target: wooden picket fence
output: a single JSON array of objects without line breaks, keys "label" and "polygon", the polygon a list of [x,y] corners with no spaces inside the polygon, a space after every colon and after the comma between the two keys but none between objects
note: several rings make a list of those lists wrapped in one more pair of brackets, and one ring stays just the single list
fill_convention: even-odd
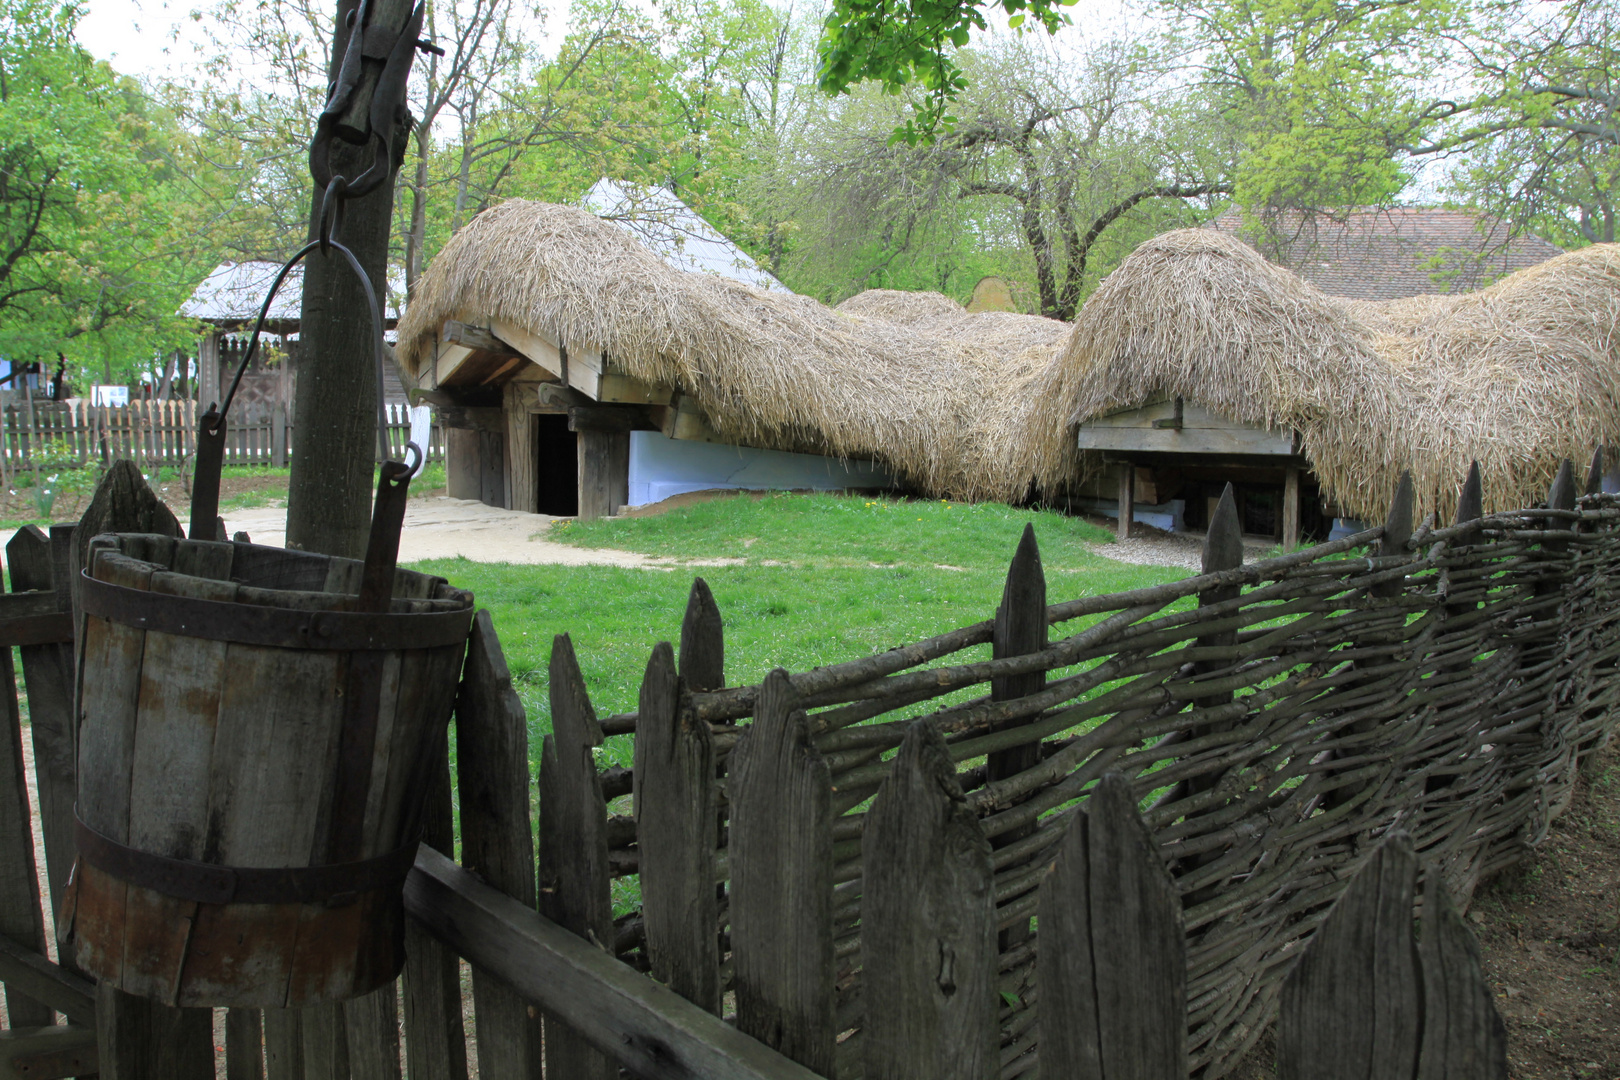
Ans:
[{"label": "wooden picket fence", "polygon": [[[1521,858],[1568,803],[1580,763],[1612,734],[1620,650],[1620,497],[1577,493],[1567,465],[1542,508],[1481,516],[1477,469],[1465,484],[1457,523],[1414,525],[1407,483],[1387,524],[1339,542],[1245,566],[1230,498],[1215,516],[1201,576],[1153,588],[1049,604],[1032,532],[1019,544],[995,618],[870,657],[727,688],[722,615],[703,581],[695,581],[678,643],[653,648],[635,713],[597,717],[568,637],[556,638],[548,672],[552,729],[530,774],[529,726],[487,611],[475,619],[455,712],[455,769],[441,761],[429,789],[424,844],[406,887],[408,961],[401,984],[350,1002],[302,1010],[179,1010],[89,985],[45,958],[42,910],[71,864],[69,718],[68,529],[21,531],[7,549],[17,596],[0,598],[0,625],[22,649],[44,824],[46,874],[0,887],[0,970],[14,1027],[57,1011],[93,1027],[101,1077],[213,1077],[218,1018],[228,1078],[398,1080],[467,1079],[466,1017],[473,1019],[480,1077],[707,1077],[770,1080],[1067,1076],[1223,1076],[1278,1015],[1280,1078],[1415,1077],[1438,1059],[1478,1064],[1446,1075],[1503,1077],[1502,1033],[1468,932],[1456,915],[1479,880]],[[0,859],[33,870],[15,710],[0,771]],[[598,766],[606,739],[632,736],[634,768]],[[1416,944],[1410,923],[1421,865],[1423,932]],[[458,959],[471,963],[470,1003],[464,999]]]},{"label": "wooden picket fence", "polygon": [[[125,407],[94,406],[84,401],[11,404],[0,409],[0,464],[9,472],[31,467],[38,447],[43,447],[49,467],[82,466],[95,461],[104,465],[121,458],[133,459],[146,467],[184,464],[195,452],[197,405],[196,401],[136,401]],[[231,410],[225,453],[225,464],[285,466],[289,463],[291,424],[285,406],[252,405]],[[389,446],[396,459],[401,459],[409,436],[409,410],[404,404],[387,404]],[[444,460],[443,426],[434,423],[427,455],[430,461]]]}]

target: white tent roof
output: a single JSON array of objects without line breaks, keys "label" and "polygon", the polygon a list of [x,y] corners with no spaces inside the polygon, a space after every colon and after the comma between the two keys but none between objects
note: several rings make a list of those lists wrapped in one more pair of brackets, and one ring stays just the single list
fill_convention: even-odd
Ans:
[{"label": "white tent roof", "polygon": [[634,236],[673,267],[686,271],[724,276],[761,289],[788,291],[785,286],[666,188],[653,188],[603,177],[581,200],[581,206]]},{"label": "white tent roof", "polygon": [[[268,261],[254,260],[237,263],[226,262],[219,265],[197,286],[192,295],[180,308],[181,315],[217,322],[250,322],[257,318],[260,307],[282,264]],[[297,322],[301,317],[301,299],[304,265],[302,261],[290,271],[268,313],[269,320]],[[391,296],[379,297],[385,305],[385,319],[397,321],[398,312]],[[403,292],[403,279],[391,280],[391,292]]]}]

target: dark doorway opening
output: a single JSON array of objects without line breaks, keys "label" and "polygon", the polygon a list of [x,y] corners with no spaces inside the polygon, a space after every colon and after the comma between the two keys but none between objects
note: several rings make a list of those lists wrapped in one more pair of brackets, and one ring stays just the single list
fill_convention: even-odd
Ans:
[{"label": "dark doorway opening", "polygon": [[537,496],[536,508],[539,513],[555,516],[576,516],[579,510],[578,435],[568,429],[568,417],[564,414],[534,414],[535,431]]}]

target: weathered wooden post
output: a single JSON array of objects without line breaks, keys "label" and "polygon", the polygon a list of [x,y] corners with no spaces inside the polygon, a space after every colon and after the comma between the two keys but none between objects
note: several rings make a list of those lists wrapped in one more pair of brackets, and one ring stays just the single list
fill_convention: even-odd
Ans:
[{"label": "weathered wooden post", "polygon": [[644,925],[652,975],[688,1000],[713,1013],[720,1013],[717,882],[717,798],[713,744],[708,725],[681,708],[681,688],[671,645],[662,641],[652,651],[640,692],[634,752],[634,800]]},{"label": "weathered wooden post", "polygon": [[1118,475],[1118,512],[1117,537],[1121,540],[1128,539],[1133,521],[1135,494],[1135,468],[1128,462],[1120,465]]},{"label": "weathered wooden post", "polygon": [[[1048,645],[1047,589],[1033,526],[1027,523],[1006,576],[1002,601],[995,615],[992,643],[992,658],[999,659],[1039,652]],[[1040,762],[1040,742],[1033,741],[1022,746],[991,753],[987,759],[987,782],[994,783],[1032,767]],[[1013,700],[1040,692],[1046,685],[1046,672],[1038,671],[1022,675],[992,678],[991,697],[993,701]],[[1020,945],[1029,937],[1029,923],[1025,920],[1000,932],[1000,946],[1004,950]],[[992,840],[993,847],[1004,847],[1029,835],[1035,829],[1034,821],[1002,834]],[[1014,721],[1009,726],[1029,723],[1033,716]]]},{"label": "weathered wooden post", "polygon": [[683,619],[680,636],[679,675],[687,689],[697,693],[721,689],[724,685],[724,641],[721,615],[709,587],[703,578],[695,577],[690,591],[688,605]]},{"label": "weathered wooden post", "polygon": [[[1383,536],[1379,542],[1376,553],[1379,558],[1395,557],[1406,555],[1406,546],[1412,535],[1415,510],[1415,491],[1410,471],[1402,471],[1385,525]],[[1376,584],[1371,588],[1372,595],[1386,598],[1400,595],[1403,585],[1401,579]]]},{"label": "weathered wooden post", "polygon": [[1120,1080],[1168,1080],[1186,1077],[1188,1069],[1186,999],[1187,964],[1181,898],[1136,803],[1131,784],[1119,773],[1109,773],[1099,782],[1067,828],[1051,871],[1042,882],[1039,905],[1039,954],[1036,972],[1041,1020],[1039,1050],[1041,1076],[1053,1080],[1085,1080],[1100,1076]]},{"label": "weathered wooden post", "polygon": [[1291,551],[1299,545],[1301,536],[1300,519],[1301,506],[1300,479],[1301,470],[1296,467],[1289,467],[1284,470],[1285,477],[1282,510],[1282,546],[1285,551]]},{"label": "weathered wooden post", "polygon": [[[549,690],[553,732],[544,738],[540,774],[540,913],[566,929],[612,953],[614,931],[609,876],[606,802],[592,752],[605,741],[581,674],[569,636],[555,636],[549,667]],[[547,1015],[545,1033],[546,1074],[573,1080],[616,1080],[619,1068],[568,1026]]]},{"label": "weathered wooden post", "polygon": [[[456,703],[457,757],[459,779],[463,863],[495,887],[531,909],[536,905],[536,878],[530,810],[526,719],[488,611],[480,611],[473,622],[462,686]],[[517,1080],[539,1080],[542,1072],[540,1023],[516,991],[474,966],[473,976],[479,1075]]]},{"label": "weathered wooden post", "polygon": [[1600,444],[1594,452],[1589,469],[1583,493],[1587,495],[1593,495],[1600,494],[1603,489],[1604,460],[1604,449]]},{"label": "weathered wooden post", "polygon": [[1396,831],[1372,854],[1339,897],[1283,984],[1278,1029],[1277,1080],[1345,1080],[1375,1076],[1385,1080],[1502,1080],[1507,1076],[1505,1028],[1497,1012],[1474,939],[1454,909],[1437,868],[1425,865],[1421,943],[1413,937],[1413,914],[1418,864],[1408,835]]},{"label": "weathered wooden post", "polygon": [[942,738],[927,719],[917,719],[908,727],[893,769],[873,801],[864,831],[861,924],[862,995],[866,1006],[861,1036],[866,1076],[895,1080],[982,1080],[999,1075],[999,1034],[996,977],[998,957],[991,849],[956,780],[955,766]]},{"label": "weathered wooden post", "polygon": [[834,959],[832,933],[832,792],[829,766],[810,741],[807,719],[785,671],[776,668],[766,677],[759,691],[755,720],[733,750],[730,785],[732,815],[729,848],[732,941],[739,1029],[825,1077],[834,1075],[837,1027],[834,1006]]},{"label": "weathered wooden post", "polygon": [[[1244,556],[1241,531],[1232,484],[1227,483],[1209,525],[1202,553],[1201,568],[1203,575],[1241,568]],[[1230,585],[1207,588],[1199,592],[1198,607],[1206,608],[1237,599],[1241,594],[1241,586]],[[1230,647],[1236,643],[1236,630],[1225,630],[1199,636],[1196,640],[1196,647]],[[1194,708],[1207,709],[1229,703],[1233,699],[1230,691],[1198,698],[1193,702]],[[1214,787],[1219,777],[1205,774],[1188,778],[1187,789],[1194,794]],[[1220,661],[1201,661],[1194,666],[1198,674],[1224,667]],[[1198,728],[1189,737],[1196,738],[1212,733],[1214,728]]]}]

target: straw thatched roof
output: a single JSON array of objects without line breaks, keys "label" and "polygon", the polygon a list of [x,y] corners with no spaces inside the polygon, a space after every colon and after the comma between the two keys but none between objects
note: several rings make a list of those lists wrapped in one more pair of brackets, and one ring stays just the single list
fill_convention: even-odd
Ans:
[{"label": "straw thatched roof", "polygon": [[1050,487],[1093,465],[1076,451],[1073,430],[1079,421],[1179,395],[1243,422],[1299,429],[1313,470],[1336,503],[1364,519],[1382,520],[1401,470],[1411,469],[1424,511],[1453,512],[1457,485],[1473,458],[1481,462],[1487,511],[1528,505],[1543,497],[1562,457],[1585,461],[1599,442],[1620,442],[1620,247],[1592,246],[1521,271],[1478,293],[1376,302],[1334,300],[1235,239],[1209,230],[1181,230],[1144,242],[1085,304],[1062,355],[1040,381],[1023,465]]},{"label": "straw thatched roof", "polygon": [[431,360],[439,327],[448,319],[482,317],[506,321],[572,348],[598,348],[628,375],[649,383],[674,386],[694,398],[718,433],[752,445],[879,459],[927,492],[950,498],[1019,498],[1028,489],[1028,473],[1018,471],[1032,382],[1050,366],[1068,326],[1051,320],[1005,313],[969,314],[943,296],[931,301],[933,318],[917,319],[872,305],[856,296],[840,311],[795,295],[761,291],[727,279],[673,270],[643,245],[583,210],[515,199],[478,216],[446,245],[422,279],[400,327],[399,362],[412,375]]},{"label": "straw thatched roof", "polygon": [[1412,470],[1423,509],[1449,514],[1469,460],[1482,462],[1487,510],[1524,506],[1542,497],[1563,456],[1584,461],[1598,442],[1620,443],[1620,247],[1598,245],[1525,269],[1478,293],[1372,302],[1331,298],[1234,238],[1207,229],[1170,232],[1144,243],[1101,284],[1073,325],[1005,312],[970,313],[945,296],[872,290],[830,309],[810,299],[671,268],[636,240],[579,209],[515,200],[481,214],[446,245],[422,280],[400,327],[400,362],[412,374],[432,357],[439,326],[447,319],[484,318],[509,322],[572,348],[599,349],[627,374],[692,396],[719,434],[747,444],[881,460],[925,492],[955,499],[1018,499],[1034,488],[1056,492],[1101,463],[1076,448],[1075,427],[1083,420],[1179,395],[1239,422],[1300,430],[1311,466],[1331,498],[1349,514],[1380,521],[1402,470]]}]

